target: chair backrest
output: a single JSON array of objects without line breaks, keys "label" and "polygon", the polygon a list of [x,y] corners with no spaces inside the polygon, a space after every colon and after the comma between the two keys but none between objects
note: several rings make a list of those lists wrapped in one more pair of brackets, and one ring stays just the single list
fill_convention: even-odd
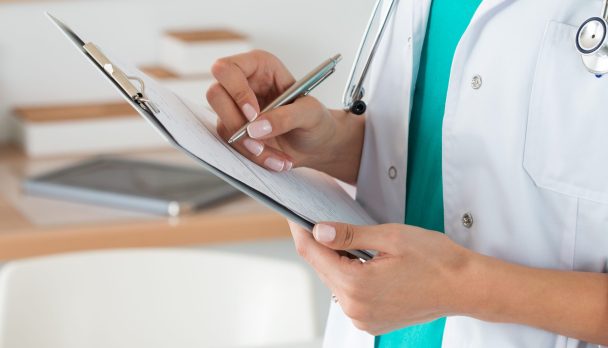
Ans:
[{"label": "chair backrest", "polygon": [[313,340],[315,336],[314,312],[312,285],[307,271],[297,264],[258,257],[207,251],[140,249],[71,254],[18,261],[7,264],[0,272],[0,348],[23,348],[146,347],[255,347]]}]

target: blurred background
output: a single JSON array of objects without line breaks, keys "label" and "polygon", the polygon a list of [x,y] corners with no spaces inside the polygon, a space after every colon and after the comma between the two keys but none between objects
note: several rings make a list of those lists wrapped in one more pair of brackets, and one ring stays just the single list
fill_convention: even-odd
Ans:
[{"label": "blurred background", "polygon": [[230,191],[208,177],[191,160],[171,148],[122,101],[114,89],[43,15],[46,10],[65,22],[86,41],[92,41],[116,58],[140,68],[182,97],[205,106],[204,93],[212,81],[209,72],[211,62],[218,56],[259,48],[275,53],[298,78],[337,52],[345,56],[336,73],[312,93],[330,107],[339,107],[346,79],[373,4],[373,0],[221,0],[134,0],[116,1],[92,0],[48,1],[0,0],[0,347],[134,347],[196,346],[206,347],[319,347],[330,299],[328,291],[297,256],[284,218],[246,197]]}]

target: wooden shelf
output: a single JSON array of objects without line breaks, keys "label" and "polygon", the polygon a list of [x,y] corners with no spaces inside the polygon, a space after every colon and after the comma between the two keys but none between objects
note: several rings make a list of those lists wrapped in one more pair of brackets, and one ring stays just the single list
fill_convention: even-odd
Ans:
[{"label": "wooden shelf", "polygon": [[106,118],[127,117],[138,117],[137,113],[127,102],[109,102],[107,103],[96,103],[46,106],[39,106],[19,107],[15,109],[15,115],[22,120],[30,122],[51,122],[73,120],[82,120]]},{"label": "wooden shelf", "polygon": [[247,37],[239,33],[226,29],[206,29],[204,30],[182,30],[168,31],[164,34],[167,36],[183,42],[194,43],[202,42],[225,41],[239,40],[240,41],[247,40]]},{"label": "wooden shelf", "polygon": [[[26,196],[20,190],[19,183],[25,176],[37,173],[72,162],[78,159],[29,160],[13,148],[0,147],[0,260],[7,260],[59,253],[98,249],[175,246],[195,245],[289,237],[288,227],[283,217],[249,198],[243,196],[205,210],[199,214],[177,218],[154,217],[127,213],[111,209]],[[189,162],[185,156],[172,150],[163,152],[132,154],[124,156],[172,163]],[[52,221],[44,222],[44,216],[52,216]]]},{"label": "wooden shelf", "polygon": [[184,81],[193,80],[208,80],[213,78],[211,74],[180,75],[177,73],[161,65],[145,65],[139,67],[140,70],[151,77],[160,80],[180,80]]}]

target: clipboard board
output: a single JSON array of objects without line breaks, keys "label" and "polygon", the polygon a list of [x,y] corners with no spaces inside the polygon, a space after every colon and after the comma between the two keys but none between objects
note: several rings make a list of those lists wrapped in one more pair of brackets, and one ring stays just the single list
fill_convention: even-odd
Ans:
[{"label": "clipboard board", "polygon": [[[299,214],[292,209],[266,194],[221,170],[204,159],[198,156],[177,141],[163,123],[159,121],[156,115],[161,112],[160,106],[153,100],[149,99],[146,93],[146,86],[144,80],[136,76],[130,76],[126,74],[103,53],[101,49],[91,42],[86,43],[64,23],[47,12],[47,16],[76,47],[114,86],[128,103],[143,117],[173,146],[195,160],[210,172],[247,195],[276,211],[288,219],[296,223],[311,232],[315,224],[311,219]],[[347,252],[353,256],[364,261],[371,260],[377,252],[368,250],[348,250]],[[139,84],[139,88],[135,87],[134,82]]]}]

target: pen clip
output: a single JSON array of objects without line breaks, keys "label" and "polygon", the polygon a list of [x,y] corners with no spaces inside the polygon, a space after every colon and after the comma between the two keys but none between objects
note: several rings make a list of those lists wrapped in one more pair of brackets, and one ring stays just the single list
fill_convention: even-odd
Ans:
[{"label": "pen clip", "polygon": [[319,85],[331,75],[335,72],[335,68],[330,69],[325,75],[308,88],[303,95],[306,96],[310,94],[314,88],[315,88]]},{"label": "pen clip", "polygon": [[[115,82],[130,98],[141,106],[153,113],[159,113],[160,111],[145,95],[145,85],[143,80],[137,77],[132,77],[128,76],[108,59],[94,43],[88,43],[83,46],[83,48],[97,63]],[[141,88],[139,90],[131,83],[131,79],[139,82]]]}]

